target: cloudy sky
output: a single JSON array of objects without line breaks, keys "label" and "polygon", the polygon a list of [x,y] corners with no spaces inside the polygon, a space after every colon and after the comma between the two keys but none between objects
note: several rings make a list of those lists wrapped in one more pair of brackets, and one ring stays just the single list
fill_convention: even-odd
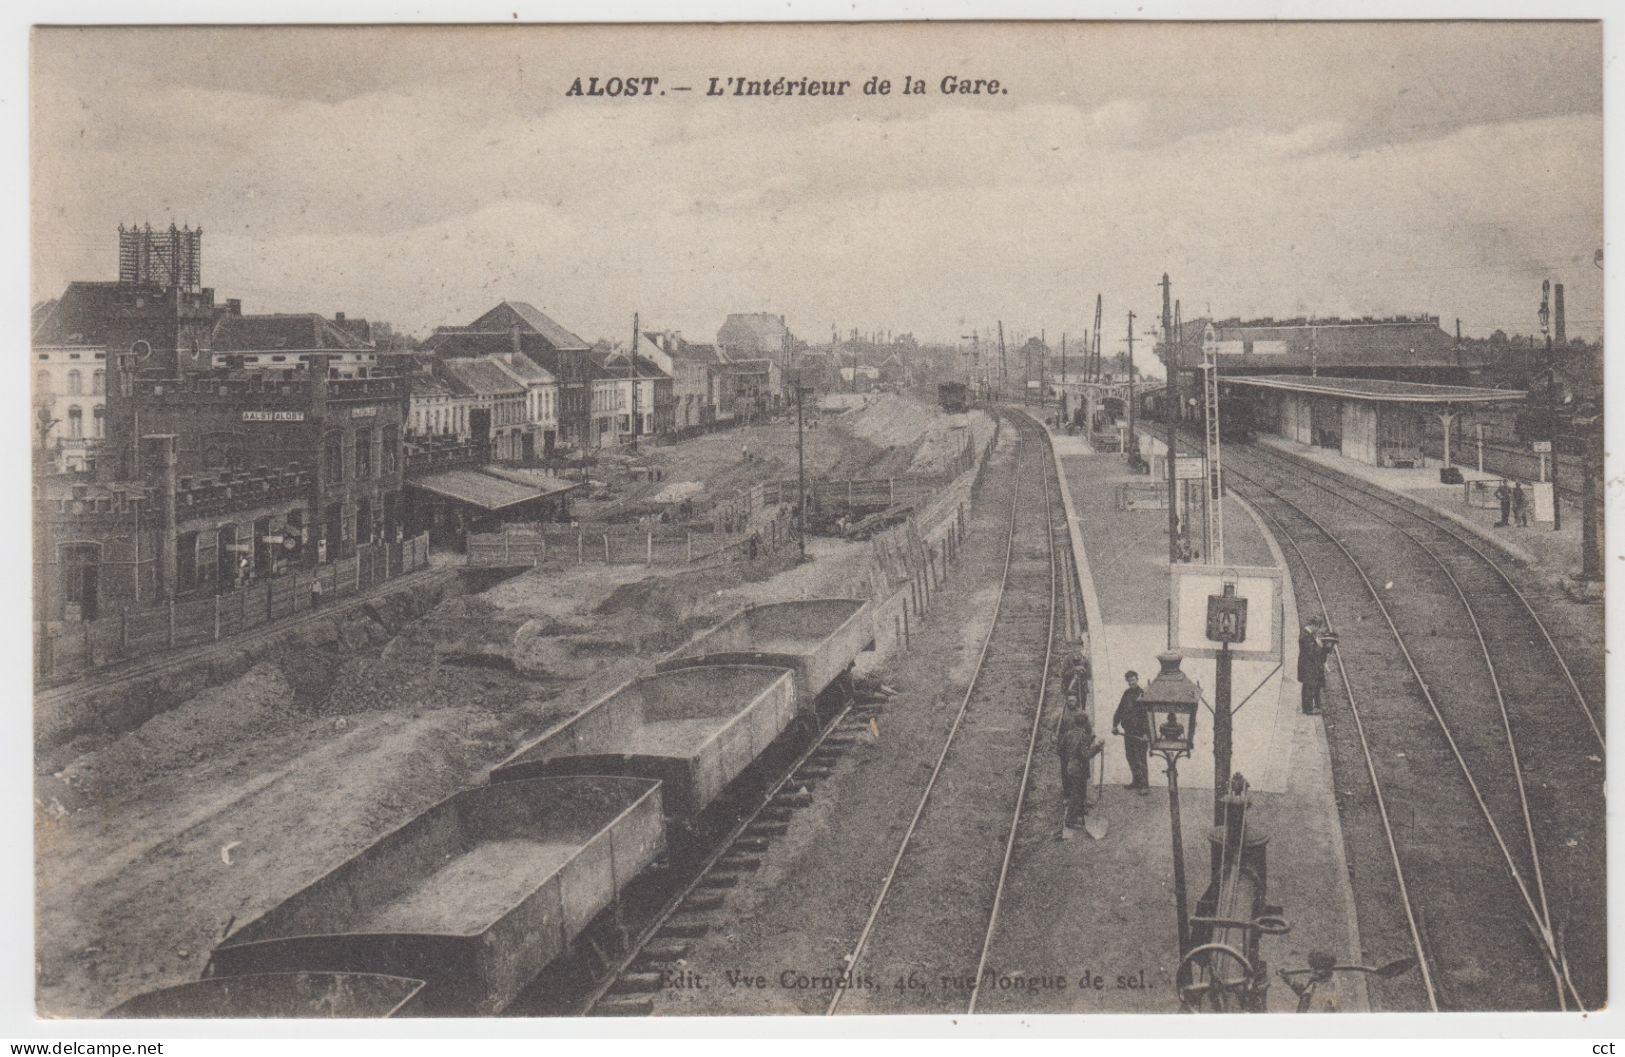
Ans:
[{"label": "cloudy sky", "polygon": [[[1157,281],[1168,270],[1186,316],[1433,313],[1473,334],[1534,330],[1541,278],[1567,283],[1570,333],[1601,333],[1602,180],[1602,36],[1595,24],[1066,24],[774,27],[38,30],[33,41],[33,299],[55,296],[68,280],[115,278],[117,224],[184,222],[205,227],[204,282],[252,311],[347,311],[415,332],[469,320],[503,297],[530,300],[587,338],[623,336],[632,316],[706,339],[729,311],[782,311],[798,334],[820,340],[834,324],[951,339],[1003,319],[1009,332],[1079,333],[1104,293],[1108,339],[1120,338],[1130,308],[1149,326],[1159,309]],[[838,98],[706,98],[709,77],[850,79],[853,88]],[[658,76],[668,94],[631,100],[566,96],[575,77]],[[944,75],[999,79],[1005,93],[967,97],[939,92]],[[893,82],[890,96],[861,93],[871,74]],[[924,80],[925,94],[901,95],[905,74]]]}]

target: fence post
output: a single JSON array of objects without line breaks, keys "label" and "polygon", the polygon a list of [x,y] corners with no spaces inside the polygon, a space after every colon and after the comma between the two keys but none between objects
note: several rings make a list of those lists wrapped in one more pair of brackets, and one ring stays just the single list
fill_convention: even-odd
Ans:
[{"label": "fence post", "polygon": [[175,602],[171,598],[167,604],[167,646],[172,649],[175,644],[176,629],[175,622]]},{"label": "fence post", "polygon": [[217,593],[213,595],[213,641],[219,641],[221,634],[220,595]]},{"label": "fence post", "polygon": [[578,563],[584,563],[584,529],[578,528],[577,546],[578,556]]},{"label": "fence post", "polygon": [[690,530],[685,532],[685,538],[686,562],[692,562],[693,558],[693,551],[692,540],[693,532]]},{"label": "fence post", "polygon": [[270,622],[274,617],[274,593],[273,588],[274,580],[267,580],[265,584],[266,598],[267,602],[266,607],[266,612],[267,622]]},{"label": "fence post", "polygon": [[609,536],[607,532],[602,535],[604,555],[604,560],[607,565],[611,562],[611,552]]},{"label": "fence post", "polygon": [[121,608],[120,653],[127,652],[128,646],[128,632],[129,618],[128,605],[124,605]]},{"label": "fence post", "polygon": [[355,590],[359,593],[361,589],[361,563],[359,551],[355,555],[355,565],[354,586]]},{"label": "fence post", "polygon": [[888,503],[895,503],[895,478],[888,478]]},{"label": "fence post", "polygon": [[504,565],[509,564],[509,539],[505,530],[502,535],[503,549],[502,553]]},{"label": "fence post", "polygon": [[240,620],[239,633],[247,628],[246,618],[247,600],[248,589],[246,583],[239,589],[240,607]]}]

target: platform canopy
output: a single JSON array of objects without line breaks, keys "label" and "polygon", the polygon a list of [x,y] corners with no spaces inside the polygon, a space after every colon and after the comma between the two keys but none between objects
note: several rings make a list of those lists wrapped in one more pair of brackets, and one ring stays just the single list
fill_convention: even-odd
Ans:
[{"label": "platform canopy", "polygon": [[572,482],[556,482],[540,479],[532,483],[522,483],[470,469],[458,469],[409,478],[405,484],[491,511],[500,510],[570,490],[578,486]]},{"label": "platform canopy", "polygon": [[1514,403],[1523,401],[1527,396],[1526,391],[1423,383],[1382,379],[1365,379],[1302,375],[1268,375],[1246,376],[1229,375],[1221,379],[1221,386],[1242,386],[1300,393],[1313,396],[1387,403],[1442,405]]}]

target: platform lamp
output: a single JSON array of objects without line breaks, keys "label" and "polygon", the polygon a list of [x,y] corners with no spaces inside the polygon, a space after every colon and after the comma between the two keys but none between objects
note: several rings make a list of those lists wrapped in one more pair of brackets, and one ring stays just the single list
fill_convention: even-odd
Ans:
[{"label": "platform lamp", "polygon": [[1558,483],[1557,406],[1557,383],[1552,336],[1550,330],[1550,280],[1543,280],[1541,300],[1537,315],[1544,339],[1548,385],[1547,390],[1547,419],[1551,461],[1553,532],[1561,529],[1561,504]]},{"label": "platform lamp", "polygon": [[1140,699],[1144,713],[1149,752],[1160,755],[1165,763],[1168,781],[1178,940],[1181,958],[1189,948],[1190,938],[1177,766],[1178,760],[1191,755],[1194,744],[1198,706],[1201,699],[1201,689],[1182,672],[1180,654],[1169,651],[1159,655],[1160,671],[1145,689]]}]

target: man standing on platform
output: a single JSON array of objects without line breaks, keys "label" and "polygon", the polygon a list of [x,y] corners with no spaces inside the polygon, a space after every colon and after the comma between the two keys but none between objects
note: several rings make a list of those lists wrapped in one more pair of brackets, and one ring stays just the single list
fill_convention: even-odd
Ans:
[{"label": "man standing on platform", "polygon": [[1139,700],[1143,692],[1139,685],[1137,672],[1130,670],[1125,673],[1126,688],[1113,717],[1113,733],[1123,735],[1125,753],[1131,772],[1131,782],[1127,788],[1137,790],[1143,794],[1149,791],[1148,772],[1148,731],[1145,714]]},{"label": "man standing on platform", "polygon": [[1302,712],[1307,715],[1321,714],[1322,706],[1322,694],[1325,678],[1325,665],[1329,647],[1324,618],[1317,616],[1311,618],[1300,633],[1297,676],[1301,686],[1301,702]]},{"label": "man standing on platform", "polygon": [[1512,493],[1507,484],[1506,480],[1502,479],[1495,493],[1500,509],[1500,519],[1493,527],[1507,527],[1510,523]]}]

